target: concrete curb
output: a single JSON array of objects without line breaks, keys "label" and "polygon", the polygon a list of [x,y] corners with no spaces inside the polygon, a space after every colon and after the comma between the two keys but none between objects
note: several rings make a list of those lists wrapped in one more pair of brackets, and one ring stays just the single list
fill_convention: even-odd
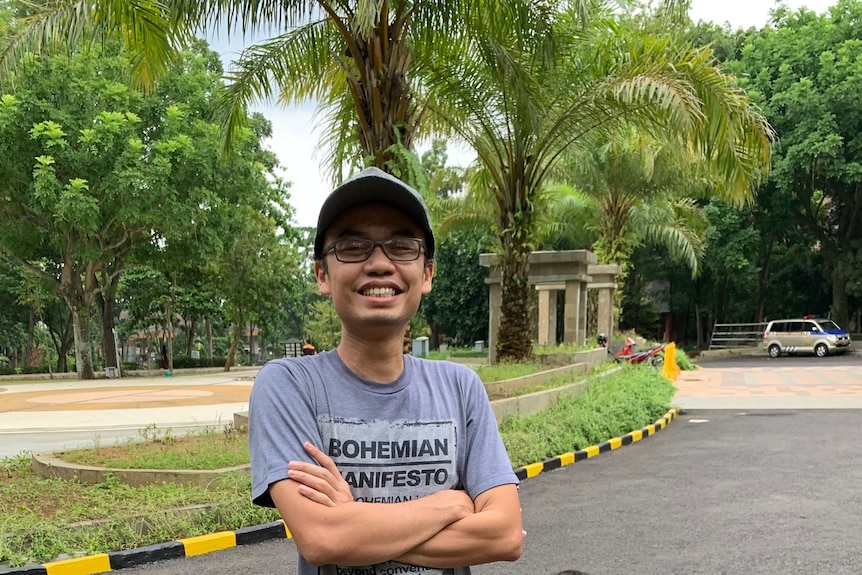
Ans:
[{"label": "concrete curb", "polygon": [[[273,539],[293,538],[282,520],[261,525],[249,527],[233,531],[226,531],[128,550],[69,559],[20,568],[0,569],[0,575],[89,575],[138,566],[156,561],[194,556]],[[579,451],[566,453],[550,459],[515,469],[516,476],[522,481],[548,471],[554,470],[642,440],[663,429],[679,415],[679,409],[672,409],[653,424]]]},{"label": "concrete curb", "polygon": [[282,539],[292,537],[282,520],[262,525],[182,539],[170,542],[157,544],[135,549],[94,555],[51,562],[40,565],[8,569],[0,569],[0,575],[90,575],[132,567],[163,560],[194,556],[273,539]]},{"label": "concrete curb", "polygon": [[579,451],[566,453],[546,460],[542,462],[530,464],[515,470],[516,474],[520,480],[531,478],[541,473],[560,468],[598,455],[606,452],[618,449],[623,446],[630,445],[650,436],[665,428],[679,413],[679,409],[672,409],[653,424],[619,437],[613,438],[597,445],[591,446]]},{"label": "concrete curb", "polygon": [[147,485],[158,485],[164,482],[179,484],[185,486],[195,486],[204,487],[221,475],[232,472],[250,470],[250,463],[232,467],[210,470],[176,470],[108,468],[70,463],[57,458],[54,453],[32,454],[31,465],[34,473],[47,478],[57,478],[68,481],[75,480],[85,483],[95,484],[104,482],[109,475],[113,476],[120,481],[133,487],[139,487]]}]

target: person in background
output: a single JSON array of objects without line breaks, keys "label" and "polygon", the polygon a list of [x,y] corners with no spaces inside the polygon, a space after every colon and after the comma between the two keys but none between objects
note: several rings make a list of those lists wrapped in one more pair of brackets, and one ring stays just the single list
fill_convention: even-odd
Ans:
[{"label": "person in background", "polygon": [[301,347],[301,356],[307,356],[316,355],[317,351],[313,344],[312,344],[310,340],[306,340],[305,344]]},{"label": "person in background", "polygon": [[473,370],[454,363],[420,359],[403,353],[404,330],[433,282],[435,240],[426,204],[417,192],[399,180],[373,167],[360,173],[329,194],[320,211],[314,246],[315,273],[319,291],[330,298],[343,326],[338,348],[305,358],[286,358],[269,362],[259,371],[251,395],[248,421],[254,503],[277,508],[291,532],[299,553],[298,575],[328,575],[362,573],[417,573],[425,575],[469,575],[471,565],[519,559],[524,537],[516,477],[503,444],[483,385]]}]

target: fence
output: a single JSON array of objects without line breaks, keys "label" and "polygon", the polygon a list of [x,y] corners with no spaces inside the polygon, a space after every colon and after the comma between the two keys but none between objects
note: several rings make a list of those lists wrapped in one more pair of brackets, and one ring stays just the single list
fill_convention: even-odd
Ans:
[{"label": "fence", "polygon": [[710,350],[746,347],[756,347],[762,340],[764,331],[767,324],[762,323],[728,324],[714,324],[709,347]]}]

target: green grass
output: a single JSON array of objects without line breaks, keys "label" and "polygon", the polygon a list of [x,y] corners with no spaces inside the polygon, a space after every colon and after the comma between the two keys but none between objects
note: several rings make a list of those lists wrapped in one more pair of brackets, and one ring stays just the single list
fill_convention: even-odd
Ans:
[{"label": "green grass", "polygon": [[655,421],[668,411],[675,389],[671,383],[652,367],[625,365],[622,369],[599,379],[589,379],[582,394],[564,394],[554,406],[542,413],[523,417],[509,417],[501,423],[500,430],[514,468],[587,447],[640,428]]},{"label": "green grass", "polygon": [[429,350],[427,356],[428,359],[439,360],[445,360],[451,358],[473,358],[488,359],[489,355],[489,351],[477,352],[472,349],[474,348],[448,348],[445,350]]},{"label": "green grass", "polygon": [[160,433],[153,425],[140,431],[138,440],[130,440],[121,445],[97,447],[66,452],[61,455],[62,460],[81,465],[103,466],[113,469],[175,469],[210,470],[236,466],[248,463],[248,449],[246,436],[240,433],[230,424],[221,429],[207,428],[204,432],[177,437],[169,430]]},{"label": "green grass", "polygon": [[535,373],[552,369],[550,366],[535,362],[502,362],[492,365],[485,365],[475,366],[474,369],[476,371],[483,383],[491,383],[521,377]]},{"label": "green grass", "polygon": [[[206,488],[183,487],[170,484],[134,489],[115,480],[96,485],[33,477],[17,478],[12,474],[0,483],[0,558],[0,564],[6,562],[12,567],[47,561],[64,554],[89,554],[126,549],[193,536],[265,523],[279,518],[276,512],[252,506],[249,500],[248,476],[239,473],[222,476]],[[194,512],[182,510],[195,505],[207,506]],[[80,526],[79,522],[95,522]],[[68,524],[79,524],[72,528]]]},{"label": "green grass", "polygon": [[[90,554],[133,548],[197,535],[261,524],[278,519],[276,511],[254,507],[250,501],[250,482],[247,473],[227,473],[203,488],[170,484],[133,488],[111,478],[97,486],[38,477],[30,472],[28,454],[0,460],[0,568],[49,561],[61,555]],[[674,387],[653,368],[627,365],[620,370],[603,377],[590,376],[583,395],[565,395],[552,408],[540,414],[504,420],[499,428],[514,468],[604,441],[650,424],[668,411]],[[137,459],[146,468],[174,467],[177,461],[185,461],[183,467],[200,469],[224,466],[211,450],[179,460],[162,448],[180,441],[149,426],[141,432],[140,452],[151,452]],[[225,435],[245,446],[245,436],[230,430],[206,432],[200,442],[222,441]],[[132,462],[117,463],[127,447],[121,445],[116,462],[98,461],[109,453],[106,448],[91,451],[86,461],[122,467]],[[560,377],[528,391],[535,391],[569,383],[572,379]],[[71,523],[96,522],[87,527],[68,528]],[[191,512],[183,510],[200,504],[207,507]],[[248,462],[246,449],[240,462]]]},{"label": "green grass", "polygon": [[576,343],[562,343],[555,345],[534,346],[533,351],[534,355],[567,354],[593,350],[598,346],[591,342],[585,345],[581,345]]}]

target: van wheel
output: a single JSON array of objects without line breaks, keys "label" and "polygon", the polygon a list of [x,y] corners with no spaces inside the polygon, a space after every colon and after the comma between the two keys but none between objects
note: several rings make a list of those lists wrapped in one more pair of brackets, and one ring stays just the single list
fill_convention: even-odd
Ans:
[{"label": "van wheel", "polygon": [[822,343],[820,343],[815,346],[814,350],[816,357],[824,357],[828,355],[828,349],[826,345]]},{"label": "van wheel", "polygon": [[777,344],[774,344],[769,346],[768,351],[768,355],[772,358],[777,358],[779,357],[781,353],[781,349],[780,348]]}]

